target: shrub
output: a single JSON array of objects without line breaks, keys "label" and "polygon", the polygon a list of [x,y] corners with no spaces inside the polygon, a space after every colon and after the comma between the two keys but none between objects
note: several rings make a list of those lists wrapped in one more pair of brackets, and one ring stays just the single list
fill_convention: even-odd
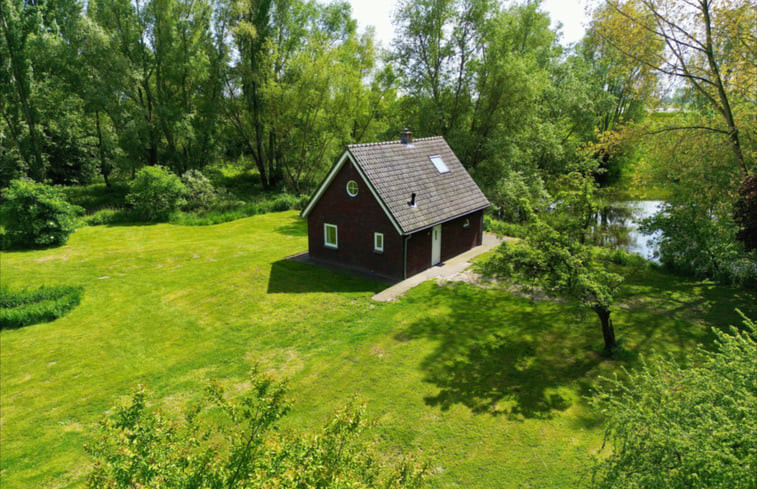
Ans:
[{"label": "shrub", "polygon": [[141,168],[130,185],[130,192],[126,198],[128,203],[132,205],[136,215],[140,218],[150,221],[156,221],[167,220],[170,215],[185,203],[186,188],[178,176],[160,166],[148,167]]},{"label": "shrub", "polygon": [[61,317],[80,303],[82,292],[82,288],[69,286],[47,287],[43,286],[35,290],[28,290],[12,291],[6,288],[0,288],[0,329],[16,328],[39,323],[52,321]]},{"label": "shrub", "polygon": [[700,346],[684,365],[670,359],[658,358],[632,371],[623,371],[622,378],[605,379],[596,387],[597,395],[590,401],[605,419],[605,444],[612,449],[609,454],[596,457],[591,487],[600,489],[621,488],[693,488],[754,489],[756,480],[757,454],[757,418],[754,414],[757,409],[757,331],[752,321],[744,317],[744,329],[731,328],[730,332],[712,330],[717,339],[714,351],[706,350]]},{"label": "shrub", "polygon": [[207,209],[212,205],[216,195],[215,189],[212,183],[203,173],[198,170],[189,170],[183,174],[181,179],[187,191],[185,208],[189,210],[198,209]]},{"label": "shrub", "polygon": [[10,247],[42,247],[60,245],[64,244],[75,229],[77,215],[82,214],[82,209],[67,202],[59,190],[53,187],[26,179],[18,179],[10,182],[9,187],[1,191],[2,205],[0,205],[0,217],[5,228],[5,240]]},{"label": "shrub", "polygon": [[417,489],[425,486],[428,468],[411,457],[404,457],[386,464],[377,456],[375,446],[366,435],[371,423],[366,417],[365,407],[349,405],[338,411],[325,427],[313,434],[281,429],[281,420],[290,410],[285,384],[253,371],[248,387],[238,396],[229,396],[218,381],[211,381],[204,396],[184,409],[181,414],[164,413],[153,406],[141,385],[127,404],[114,407],[100,424],[97,433],[84,447],[94,461],[86,483],[88,488],[167,487],[222,488],[244,488],[283,487],[290,488]]}]

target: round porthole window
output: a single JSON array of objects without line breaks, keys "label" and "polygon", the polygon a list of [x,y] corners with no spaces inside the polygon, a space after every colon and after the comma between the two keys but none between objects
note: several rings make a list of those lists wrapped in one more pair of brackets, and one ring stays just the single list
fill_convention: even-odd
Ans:
[{"label": "round porthole window", "polygon": [[353,197],[357,195],[359,190],[357,182],[353,180],[351,180],[347,182],[346,189],[349,196]]}]

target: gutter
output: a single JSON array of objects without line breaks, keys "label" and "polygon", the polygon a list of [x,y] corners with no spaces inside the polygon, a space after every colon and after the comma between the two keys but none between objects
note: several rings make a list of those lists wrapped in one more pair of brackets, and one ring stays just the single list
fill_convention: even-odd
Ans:
[{"label": "gutter", "polygon": [[405,237],[410,235],[433,227],[456,219],[471,213],[486,209],[493,205],[489,203],[485,205],[465,212],[443,220],[436,222],[432,224],[409,231],[405,233]]}]

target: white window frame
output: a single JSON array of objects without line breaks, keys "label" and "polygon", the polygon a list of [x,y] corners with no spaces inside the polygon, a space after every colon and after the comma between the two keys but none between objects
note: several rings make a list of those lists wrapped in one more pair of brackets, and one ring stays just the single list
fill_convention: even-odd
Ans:
[{"label": "white window frame", "polygon": [[[346,189],[347,193],[350,197],[354,197],[358,195],[359,191],[359,186],[356,180],[349,180],[346,185]],[[350,190],[350,186],[351,182],[355,184],[355,191],[353,194]]]},{"label": "white window frame", "polygon": [[[374,235],[374,252],[383,253],[384,249],[384,235],[383,233],[375,232]],[[380,247],[379,244],[379,239],[380,241]]]},{"label": "white window frame", "polygon": [[[324,246],[328,248],[338,249],[338,226],[333,224],[324,223]],[[329,236],[328,231],[329,227],[334,229],[334,237],[335,239],[333,243],[329,243],[328,236]]]},{"label": "white window frame", "polygon": [[440,155],[433,155],[428,157],[432,163],[440,174],[451,172],[448,167]]}]

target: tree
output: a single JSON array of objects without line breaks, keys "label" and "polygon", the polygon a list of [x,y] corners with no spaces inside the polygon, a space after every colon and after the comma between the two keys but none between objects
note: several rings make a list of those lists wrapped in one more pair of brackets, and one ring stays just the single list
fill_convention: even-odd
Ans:
[{"label": "tree", "polygon": [[140,387],[133,395],[129,404],[117,407],[112,414],[101,422],[98,436],[85,447],[94,460],[94,468],[87,481],[89,488],[125,488],[138,487],[251,488],[300,487],[413,489],[423,487],[426,469],[406,459],[386,470],[359,439],[368,425],[364,406],[343,408],[318,434],[310,435],[287,432],[279,428],[280,421],[289,411],[290,405],[285,396],[285,385],[252,371],[249,391],[230,398],[217,382],[211,382],[202,400],[185,410],[184,419],[168,417],[158,410],[149,408],[144,388]]},{"label": "tree", "polygon": [[[719,135],[728,141],[736,165],[743,178],[751,173],[753,151],[748,147],[746,152],[743,143],[751,139],[746,128],[755,111],[753,83],[744,83],[745,78],[753,80],[756,75],[754,62],[756,42],[754,31],[757,15],[749,0],[697,0],[689,2],[676,2],[668,0],[630,0],[626,1],[608,0],[608,5],[627,22],[609,23],[595,23],[598,35],[615,49],[638,64],[646,66],[665,76],[681,81],[701,98],[702,103],[714,117],[701,119],[695,124],[668,127],[658,130],[663,133],[672,130],[707,131]],[[642,25],[657,41],[665,44],[665,51],[657,52],[634,43],[626,43],[630,25]]]},{"label": "tree", "polygon": [[359,37],[347,2],[335,2],[328,5],[300,0],[242,0],[229,2],[225,21],[232,36],[237,55],[226,75],[224,112],[244,152],[252,156],[264,189],[273,189],[285,182],[296,193],[316,183],[330,162],[345,144],[363,135],[372,121],[383,96],[382,88],[371,83],[376,57],[371,33]]},{"label": "tree", "polygon": [[[87,66],[86,83],[80,90],[99,129],[102,123],[111,123],[119,141],[119,145],[127,157],[127,169],[135,170],[143,164],[156,165],[160,161],[179,174],[193,168],[202,168],[219,152],[217,140],[222,90],[220,70],[225,69],[225,48],[214,45],[211,24],[211,3],[205,0],[149,0],[145,2],[138,1],[88,2],[87,18],[82,21],[83,43]],[[105,142],[98,131],[98,151],[102,158]],[[217,35],[224,36],[223,26],[218,26]]]},{"label": "tree", "polygon": [[624,280],[620,275],[608,272],[594,262],[590,248],[559,232],[543,222],[538,222],[529,228],[527,239],[519,242],[502,244],[484,266],[484,270],[491,275],[512,278],[519,282],[541,287],[545,292],[576,301],[579,305],[596,313],[600,323],[606,352],[611,353],[617,346],[611,315],[614,295]]},{"label": "tree", "polygon": [[757,176],[750,176],[745,179],[739,190],[740,195],[735,205],[735,219],[740,227],[736,237],[744,244],[747,251],[752,251],[757,250]]},{"label": "tree", "polygon": [[1,0],[0,5],[0,55],[0,107],[4,121],[15,144],[18,155],[22,158],[30,173],[35,179],[42,180],[45,175],[46,164],[43,158],[40,140],[39,121],[39,113],[32,94],[34,82],[32,78],[30,47],[30,40],[38,31],[42,30],[40,11],[46,7],[43,1],[38,5],[25,5],[22,1],[10,0]]},{"label": "tree", "polygon": [[700,347],[683,365],[671,359],[659,359],[644,363],[639,371],[624,371],[624,380],[615,378],[598,387],[593,403],[606,419],[605,444],[610,444],[613,451],[606,457],[600,457],[595,461],[592,488],[636,488],[649,487],[682,488],[699,487],[731,489],[752,488],[757,484],[757,440],[755,436],[757,430],[757,375],[757,331],[753,322],[744,317],[744,330],[731,328],[730,334],[719,330],[713,330],[717,339],[715,352]]},{"label": "tree", "polygon": [[10,246],[27,247],[45,247],[65,244],[69,236],[76,229],[77,215],[81,213],[82,209],[68,203],[58,189],[25,178],[11,181],[9,186],[1,191],[2,203],[0,207],[0,217],[5,228],[5,238]]}]

